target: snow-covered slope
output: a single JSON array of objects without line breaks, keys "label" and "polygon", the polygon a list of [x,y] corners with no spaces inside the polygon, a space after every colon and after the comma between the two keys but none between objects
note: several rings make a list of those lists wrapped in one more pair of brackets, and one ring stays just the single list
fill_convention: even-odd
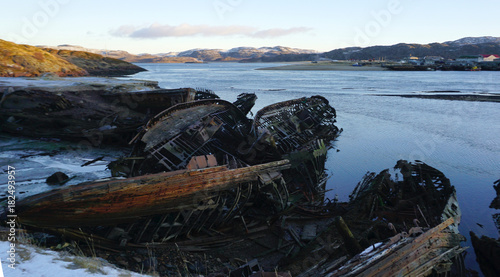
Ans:
[{"label": "snow-covered slope", "polygon": [[23,244],[16,242],[16,250],[14,270],[10,266],[9,259],[10,242],[4,241],[0,241],[0,259],[3,272],[3,276],[8,277],[26,276],[27,277],[50,277],[55,276],[59,277],[90,276],[94,277],[107,276],[129,276],[133,277],[146,276],[151,275],[143,275],[133,272],[117,268],[117,267],[100,258],[92,258],[81,256],[75,256],[62,252],[58,252],[40,248],[36,246]]},{"label": "snow-covered slope", "polygon": [[453,41],[449,41],[445,42],[446,44],[465,45],[475,44],[490,43],[500,43],[500,37],[484,36],[480,37],[466,37]]}]

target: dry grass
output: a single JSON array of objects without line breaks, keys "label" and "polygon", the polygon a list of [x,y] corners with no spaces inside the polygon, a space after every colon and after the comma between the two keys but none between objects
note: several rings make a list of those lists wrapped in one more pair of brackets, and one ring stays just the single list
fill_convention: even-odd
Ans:
[{"label": "dry grass", "polygon": [[35,76],[39,76],[45,73],[55,73],[61,76],[81,76],[86,75],[87,72],[81,68],[63,59],[45,51],[37,47],[26,45],[20,45],[0,39],[0,77]]}]

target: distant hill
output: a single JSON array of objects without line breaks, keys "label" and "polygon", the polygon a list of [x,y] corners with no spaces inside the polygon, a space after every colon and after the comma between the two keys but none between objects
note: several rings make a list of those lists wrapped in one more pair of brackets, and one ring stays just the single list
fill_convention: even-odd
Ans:
[{"label": "distant hill", "polygon": [[337,49],[323,53],[312,50],[293,48],[281,46],[269,47],[238,47],[227,50],[221,49],[203,49],[199,48],[178,52],[170,52],[154,54],[141,54],[137,55],[121,50],[88,49],[80,46],[62,45],[52,47],[44,46],[39,47],[71,51],[82,51],[102,55],[106,57],[134,63],[172,63],[224,61],[255,62],[287,62],[316,60],[320,58],[327,58],[335,60],[347,60],[351,59],[360,60],[377,59],[382,58],[386,60],[399,60],[411,56],[423,57],[428,56],[440,56],[446,59],[453,59],[465,55],[492,54],[500,54],[500,37],[485,36],[481,37],[467,37],[452,41],[426,44],[402,43],[388,46],[352,47]]},{"label": "distant hill", "polygon": [[79,51],[44,49],[37,47],[26,45],[22,45],[0,39],[0,77],[15,77],[24,76],[29,77],[36,76],[40,76],[46,73],[53,73],[59,76],[118,76],[131,74],[146,70],[142,68],[124,61],[105,57],[97,54]]},{"label": "distant hill", "polygon": [[146,70],[138,66],[122,60],[102,56],[98,54],[81,51],[59,50],[48,48],[44,48],[42,49],[69,62],[87,71],[90,76],[120,76],[133,74]]},{"label": "distant hill", "polygon": [[440,56],[446,59],[453,59],[465,55],[494,54],[500,54],[500,37],[468,37],[452,41],[441,43],[419,44],[414,44],[400,43],[395,45],[385,46],[374,46],[362,48],[360,47],[352,47],[333,50],[323,54],[324,57],[332,59],[343,60],[353,59],[358,60],[363,60],[383,58],[387,60],[397,60],[412,56],[422,57],[429,56]]},{"label": "distant hill", "polygon": [[91,49],[79,46],[65,45],[57,46],[38,46],[44,48],[50,48],[60,50],[82,51],[99,54],[105,56],[129,62],[140,63],[176,63],[214,61],[240,61],[248,59],[254,60],[263,58],[265,59],[275,57],[282,55],[305,55],[316,54],[319,52],[312,50],[301,49],[279,46],[254,48],[256,47],[238,47],[227,50],[219,49],[192,49],[180,52],[172,52],[156,54],[145,54],[135,55],[125,51],[119,50],[113,50]]},{"label": "distant hill", "polygon": [[500,37],[484,36],[480,37],[465,37],[454,41],[450,41],[444,42],[445,44],[454,45],[469,45],[474,44],[493,43],[500,43]]},{"label": "distant hill", "polygon": [[216,61],[235,60],[258,59],[276,57],[283,55],[304,55],[317,54],[317,52],[313,50],[300,49],[280,46],[276,46],[274,47],[262,47],[258,48],[250,47],[238,47],[227,50],[215,49],[198,49],[186,51],[179,53],[178,56],[183,56],[194,57],[206,61]]}]

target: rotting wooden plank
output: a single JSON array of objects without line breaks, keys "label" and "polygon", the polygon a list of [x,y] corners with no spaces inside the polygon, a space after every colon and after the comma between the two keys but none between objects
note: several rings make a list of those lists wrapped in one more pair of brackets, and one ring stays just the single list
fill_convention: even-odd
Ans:
[{"label": "rotting wooden plank", "polygon": [[205,156],[196,156],[198,157],[194,157],[196,161],[198,168],[206,168],[208,166]]},{"label": "rotting wooden plank", "polygon": [[267,172],[286,169],[290,166],[287,160],[274,162],[247,167],[232,169],[223,166],[189,171],[174,175],[167,173],[154,174],[131,178],[92,183],[87,183],[56,190],[26,198],[18,203],[18,215],[21,223],[41,227],[72,227],[106,225],[119,222],[124,222],[142,216],[165,213],[195,208],[199,202],[213,197],[213,193],[237,186],[242,183],[258,180],[259,174]]},{"label": "rotting wooden plank", "polygon": [[336,216],[334,223],[343,240],[347,250],[351,256],[354,256],[362,251],[362,249],[358,242],[354,237],[352,233],[345,222],[344,221],[342,217],[338,216],[337,218]]},{"label": "rotting wooden plank", "polygon": [[213,167],[218,165],[217,162],[217,161],[214,155],[208,155],[206,156],[207,158],[207,162],[209,167]]},{"label": "rotting wooden plank", "polygon": [[377,261],[376,264],[379,266],[373,267],[369,267],[363,272],[363,276],[377,276],[387,268],[393,266],[393,261],[395,255],[397,258],[402,257],[406,257],[416,249],[420,247],[423,243],[428,243],[431,238],[439,232],[448,226],[453,223],[453,218],[452,218],[435,227],[423,234],[416,238],[410,243],[385,256],[381,261]]},{"label": "rotting wooden plank", "polygon": [[341,276],[346,274],[360,276],[386,276],[380,273],[384,272],[387,268],[391,269],[395,258],[405,257],[411,253],[422,245],[428,242],[429,238],[437,237],[438,241],[441,236],[440,232],[453,223],[455,219],[450,218],[412,240],[408,241],[410,238],[403,237],[399,234],[394,236],[401,239],[398,241],[391,240],[391,242],[382,247],[377,251],[385,251],[384,255],[379,258],[371,258],[367,260],[361,260],[337,272],[332,276]]},{"label": "rotting wooden plank", "polygon": [[[430,260],[434,257],[446,251],[455,245],[446,238],[440,238],[432,237],[434,238],[429,238],[429,240],[422,243],[415,249],[411,252],[405,255],[400,254],[398,250],[390,255],[393,257],[390,267],[386,267],[385,270],[379,272],[374,276],[388,276],[399,275],[406,276],[416,267]],[[369,273],[367,276],[371,276]],[[364,274],[368,272],[363,272]]]},{"label": "rotting wooden plank", "polygon": [[408,273],[408,276],[424,276],[430,274],[435,265],[444,261],[450,260],[452,258],[456,256],[462,252],[465,251],[465,248],[460,249],[460,246],[454,246],[456,247],[450,249],[436,257],[428,261],[412,271]]}]

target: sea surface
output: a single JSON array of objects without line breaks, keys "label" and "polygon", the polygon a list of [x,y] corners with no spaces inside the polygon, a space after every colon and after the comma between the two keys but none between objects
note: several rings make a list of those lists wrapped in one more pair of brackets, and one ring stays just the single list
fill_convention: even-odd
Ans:
[{"label": "sea surface", "polygon": [[373,71],[288,71],[260,70],[255,69],[277,65],[273,64],[210,63],[206,64],[137,64],[149,70],[131,77],[158,81],[160,86],[166,88],[190,87],[211,89],[223,99],[234,101],[239,93],[256,92],[258,99],[252,113],[265,106],[277,102],[307,96],[320,95],[326,97],[337,112],[337,125],[344,130],[329,152],[326,168],[330,177],[327,184],[329,198],[333,198],[336,193],[341,200],[348,200],[348,196],[367,171],[379,172],[384,169],[394,167],[398,159],[420,160],[442,171],[456,188],[462,215],[460,231],[468,240],[463,244],[470,247],[465,257],[466,267],[479,271],[468,233],[473,230],[476,234],[496,238],[500,235],[493,222],[492,215],[500,211],[488,208],[495,195],[492,183],[500,178],[500,103],[424,99],[382,95],[427,93],[451,91],[455,94],[500,94],[500,72],[445,72],[441,71],[423,72]]},{"label": "sea surface", "polygon": [[[223,99],[233,102],[241,92],[255,92],[258,98],[252,114],[269,104],[305,96],[323,95],[337,111],[337,125],[344,130],[329,152],[326,167],[329,175],[327,196],[332,198],[337,194],[341,200],[347,201],[352,190],[368,171],[377,173],[384,169],[393,167],[399,159],[420,160],[442,171],[456,188],[462,215],[460,231],[468,240],[463,246],[469,246],[465,260],[467,268],[480,271],[469,238],[469,231],[495,238],[499,235],[491,216],[499,211],[488,208],[495,195],[492,183],[500,178],[500,103],[405,98],[394,95],[402,94],[433,93],[437,91],[456,91],[460,93],[500,94],[500,72],[440,72],[352,71],[293,71],[255,70],[264,67],[276,66],[276,64],[209,63],[205,64],[137,64],[149,70],[128,78],[158,81],[162,88],[190,87],[211,89]],[[50,189],[45,180],[52,172],[63,171],[73,178],[68,185],[110,176],[105,165],[116,157],[128,154],[123,149],[103,148],[86,148],[84,144],[54,141],[44,141],[12,137],[0,133],[0,166],[3,171],[9,165],[16,167],[17,192],[20,198]],[[86,167],[81,167],[85,162],[104,155],[103,160]],[[5,195],[6,187],[2,180],[0,184],[0,197]]]}]

